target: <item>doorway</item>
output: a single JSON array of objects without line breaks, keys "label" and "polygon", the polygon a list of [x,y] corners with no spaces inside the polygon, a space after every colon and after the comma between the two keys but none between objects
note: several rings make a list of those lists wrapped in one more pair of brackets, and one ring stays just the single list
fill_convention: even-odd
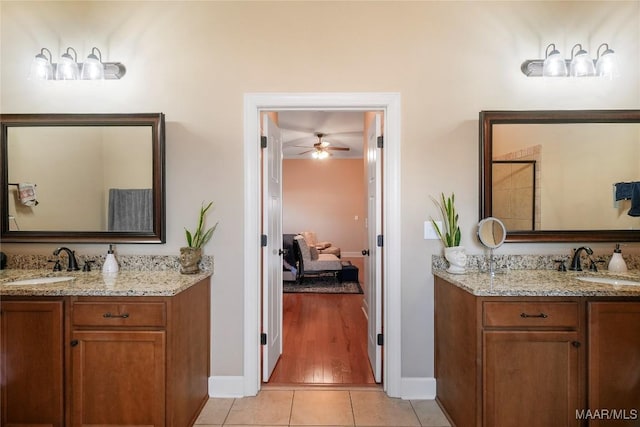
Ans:
[{"label": "doorway", "polygon": [[[366,280],[376,278],[365,274],[364,259],[374,261],[362,252],[370,245],[367,236],[367,177],[368,169],[367,130],[375,121],[372,115],[362,111],[289,110],[273,112],[274,126],[278,126],[282,144],[282,232],[289,241],[283,246],[293,252],[290,239],[301,231],[312,231],[317,241],[325,243],[331,249],[319,251],[327,257],[338,256],[343,265],[350,264],[349,272],[356,268],[358,285],[347,282],[343,286],[335,279],[306,275],[299,283],[295,274],[285,270],[282,296],[282,351],[273,371],[267,371],[271,366],[263,366],[263,385],[311,385],[374,386],[383,380],[379,377],[376,382],[368,353],[368,306],[369,292],[373,287]],[[286,252],[283,256],[288,265],[295,264],[295,259]],[[319,287],[309,294],[301,289]],[[273,167],[272,162],[265,162],[265,167]],[[271,318],[279,318],[280,312]],[[378,156],[372,161],[381,161]]]},{"label": "doorway", "polygon": [[256,395],[260,388],[261,351],[259,338],[261,330],[260,245],[260,218],[261,213],[260,194],[260,148],[257,140],[260,111],[307,109],[368,110],[382,110],[385,114],[385,161],[382,173],[385,198],[382,208],[385,234],[384,241],[385,258],[383,268],[383,281],[391,285],[386,287],[381,302],[385,306],[384,319],[385,330],[383,353],[385,379],[383,388],[390,397],[401,397],[401,364],[400,285],[401,281],[400,264],[401,255],[400,234],[400,95],[396,93],[327,93],[323,94],[245,94],[245,208],[244,221],[245,227],[244,244],[245,336],[243,395]]}]

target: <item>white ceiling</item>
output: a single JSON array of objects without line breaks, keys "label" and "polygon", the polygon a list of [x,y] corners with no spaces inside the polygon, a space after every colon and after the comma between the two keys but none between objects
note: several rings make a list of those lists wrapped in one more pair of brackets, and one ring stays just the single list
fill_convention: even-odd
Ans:
[{"label": "white ceiling", "polygon": [[282,132],[283,150],[283,156],[287,159],[302,159],[311,158],[313,144],[318,142],[317,133],[324,133],[322,140],[335,147],[348,147],[350,151],[331,151],[331,159],[348,158],[363,158],[363,144],[364,112],[342,111],[279,111],[278,116],[278,122]]}]

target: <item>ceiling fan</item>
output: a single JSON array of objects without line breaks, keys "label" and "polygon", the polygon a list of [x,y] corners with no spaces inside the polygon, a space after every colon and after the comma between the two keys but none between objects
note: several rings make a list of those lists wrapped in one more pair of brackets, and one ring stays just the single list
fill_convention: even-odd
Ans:
[{"label": "ceiling fan", "polygon": [[318,159],[323,159],[327,157],[333,155],[328,151],[350,151],[350,147],[335,147],[330,145],[331,143],[327,141],[323,141],[322,138],[326,135],[318,132],[314,134],[318,138],[318,142],[314,143],[312,148],[308,150],[304,151],[298,154],[301,155],[306,154],[310,152],[312,153],[312,157]]}]

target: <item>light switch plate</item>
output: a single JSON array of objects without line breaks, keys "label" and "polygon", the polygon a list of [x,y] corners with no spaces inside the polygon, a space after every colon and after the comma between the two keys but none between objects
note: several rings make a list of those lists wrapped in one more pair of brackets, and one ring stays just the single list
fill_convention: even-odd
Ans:
[{"label": "light switch plate", "polygon": [[[431,221],[425,221],[424,224],[424,239],[426,240],[430,240],[434,239],[438,241],[439,237]],[[442,229],[442,221],[435,221],[439,229]]]}]

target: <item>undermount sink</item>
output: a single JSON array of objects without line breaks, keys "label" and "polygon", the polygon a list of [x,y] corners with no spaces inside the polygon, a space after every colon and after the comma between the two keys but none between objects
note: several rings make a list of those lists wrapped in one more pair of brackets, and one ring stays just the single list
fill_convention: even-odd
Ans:
[{"label": "undermount sink", "polygon": [[575,278],[578,280],[589,282],[607,284],[617,286],[621,286],[625,285],[630,286],[640,286],[640,281],[637,281],[629,279],[625,279],[609,277],[585,276],[579,276]]},{"label": "undermount sink", "polygon": [[11,281],[11,282],[4,283],[1,285],[35,285],[48,284],[66,281],[72,280],[75,278],[71,276],[59,276],[57,277],[39,277],[27,279]]}]

